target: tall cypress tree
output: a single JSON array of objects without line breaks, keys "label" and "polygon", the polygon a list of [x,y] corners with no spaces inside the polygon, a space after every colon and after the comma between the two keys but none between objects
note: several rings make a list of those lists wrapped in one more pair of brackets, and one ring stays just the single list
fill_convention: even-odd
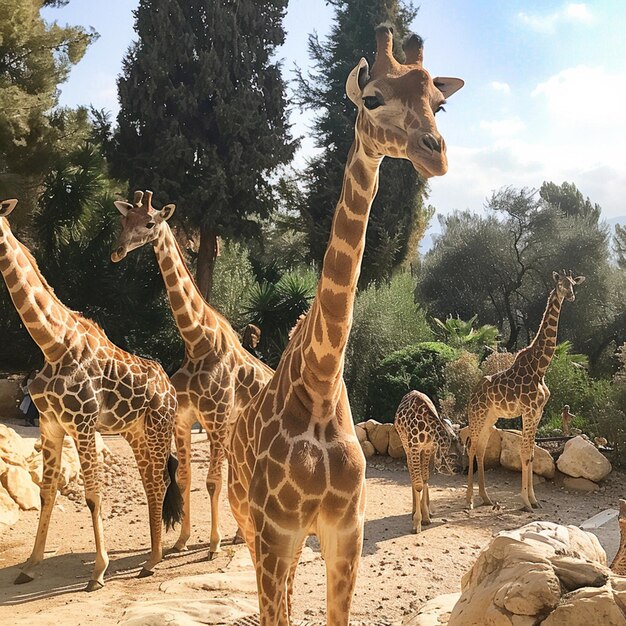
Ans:
[{"label": "tall cypress tree", "polygon": [[129,180],[131,188],[154,189],[157,199],[176,202],[179,206],[176,217],[200,233],[197,266],[198,285],[206,297],[210,292],[218,236],[240,237],[252,234],[256,226],[250,215],[266,217],[274,203],[271,175],[277,167],[291,160],[295,147],[287,123],[285,92],[279,64],[271,60],[273,52],[284,40],[283,20],[288,0],[140,0],[135,16],[138,39],[126,57],[118,86],[121,105],[114,149],[111,154],[114,161],[114,173]]},{"label": "tall cypress tree", "polygon": [[[374,30],[379,23],[387,21],[394,25],[394,51],[399,61],[404,59],[400,44],[417,12],[413,5],[402,0],[328,0],[335,8],[336,17],[329,38],[322,42],[315,33],[309,37],[309,54],[316,68],[315,72],[307,77],[298,71],[298,102],[302,107],[311,108],[318,112],[313,128],[317,146],[324,150],[310,161],[305,172],[305,191],[300,209],[308,224],[309,253],[312,259],[321,262],[326,248],[333,214],[340,192],[347,155],[354,136],[355,108],[345,95],[345,79],[362,56],[373,62],[376,48]],[[381,166],[380,189],[372,207],[360,280],[361,286],[388,278],[395,267],[415,260],[418,246],[432,211],[423,204],[426,188],[426,182],[417,175],[410,162],[386,158]]]}]

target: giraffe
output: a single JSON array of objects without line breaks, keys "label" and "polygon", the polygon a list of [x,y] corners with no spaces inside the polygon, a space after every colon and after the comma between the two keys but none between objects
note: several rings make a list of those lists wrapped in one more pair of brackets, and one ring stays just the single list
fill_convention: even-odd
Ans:
[{"label": "giraffe", "polygon": [[622,576],[626,576],[626,500],[621,499],[619,503],[619,518],[620,540],[619,548],[616,555],[611,564],[611,570],[617,575]]},{"label": "giraffe", "polygon": [[14,236],[6,219],[17,203],[16,199],[0,202],[0,267],[11,298],[26,328],[43,353],[45,363],[29,386],[32,399],[39,411],[43,460],[40,518],[33,551],[15,582],[19,584],[33,580],[35,569],[43,559],[48,529],[57,490],[64,435],[69,435],[75,442],[81,466],[87,504],[91,512],[95,538],[96,556],[93,572],[85,591],[94,591],[102,587],[109,559],[105,548],[101,510],[101,469],[97,460],[95,432],[121,434],[132,446],[148,501],[151,541],[150,555],[139,577],[152,575],[155,565],[162,559],[161,517],[168,528],[180,520],[181,510],[180,494],[176,481],[176,459],[171,454],[171,438],[176,405],[175,391],[162,368],[156,363],[127,353],[110,342],[103,331],[96,324],[64,306],[42,276],[32,255]]},{"label": "giraffe", "polygon": [[412,506],[413,532],[420,533],[422,524],[430,524],[430,504],[428,483],[432,460],[435,469],[450,474],[455,473],[455,466],[461,461],[463,450],[457,435],[449,424],[440,418],[434,405],[428,396],[416,390],[412,390],[402,398],[395,416],[394,425],[406,453],[408,467],[412,485],[413,504]]},{"label": "giraffe", "polygon": [[377,190],[379,166],[385,156],[409,159],[419,173],[427,178],[447,172],[446,146],[436,127],[435,114],[447,98],[464,84],[460,79],[430,77],[422,65],[422,39],[413,34],[405,43],[406,64],[399,64],[392,55],[393,31],[387,24],[376,29],[377,55],[370,72],[366,59],[362,59],[347,78],[346,93],[357,108],[354,142],[348,156],[343,184],[314,301],[306,317],[298,321],[273,377],[236,421],[229,450],[229,496],[233,511],[252,555],[257,577],[261,626],[285,626],[290,623],[292,583],[297,564],[306,536],[314,533],[319,539],[327,576],[327,625],[347,626],[362,545],[365,495],[365,460],[355,433],[343,375],[345,351],[350,329],[370,207]]},{"label": "giraffe", "polygon": [[484,504],[493,504],[486,492],[484,481],[484,457],[491,429],[499,418],[515,418],[521,415],[523,427],[521,450],[522,482],[521,496],[525,510],[530,511],[535,507],[539,506],[534,494],[532,469],[535,433],[550,394],[544,376],[553,356],[556,347],[559,317],[564,298],[573,303],[575,297],[574,288],[585,280],[584,276],[574,277],[564,271],[552,273],[555,286],[548,296],[547,306],[537,333],[530,345],[518,352],[510,368],[495,374],[483,377],[471,395],[468,407],[469,434],[469,467],[466,500],[469,508],[473,508],[473,483],[474,457],[478,461],[479,492]]},{"label": "giraffe", "polygon": [[273,371],[243,348],[229,322],[204,300],[187,267],[176,239],[168,223],[176,207],[171,203],[158,210],[152,207],[152,191],[136,191],[133,204],[117,200],[115,204],[121,215],[122,228],[111,257],[114,262],[120,262],[130,251],[149,243],[153,246],[164,281],[174,318],[185,346],[185,356],[181,366],[171,379],[177,393],[178,407],[174,428],[177,451],[179,459],[178,481],[183,493],[183,515],[180,535],[174,547],[176,551],[185,550],[191,532],[190,511],[191,469],[191,427],[197,420],[204,426],[210,442],[211,454],[206,483],[211,505],[210,559],[220,551],[221,537],[219,522],[219,498],[222,487],[222,473],[229,430],[237,414],[259,391],[269,380]]}]

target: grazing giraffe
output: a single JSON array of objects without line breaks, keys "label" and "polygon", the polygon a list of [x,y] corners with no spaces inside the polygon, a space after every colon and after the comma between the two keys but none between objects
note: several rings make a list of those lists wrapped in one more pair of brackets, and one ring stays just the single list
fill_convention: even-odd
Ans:
[{"label": "grazing giraffe", "polygon": [[479,483],[479,492],[484,504],[492,505],[484,484],[484,458],[491,428],[499,418],[515,418],[521,415],[523,427],[521,449],[522,484],[521,497],[526,511],[538,506],[534,493],[532,466],[533,462],[535,434],[550,393],[543,378],[556,349],[559,317],[564,298],[573,303],[575,298],[574,287],[584,281],[584,276],[574,277],[563,272],[553,272],[555,287],[548,296],[547,306],[537,333],[530,345],[518,352],[510,368],[495,374],[483,377],[471,395],[468,407],[469,435],[469,466],[466,499],[469,508],[473,508],[473,481],[474,459],[477,459]]},{"label": "grazing giraffe", "polygon": [[26,328],[43,353],[45,363],[29,386],[31,397],[39,411],[43,461],[41,489],[41,510],[35,543],[32,553],[15,582],[19,584],[33,580],[35,567],[43,560],[48,528],[57,490],[64,436],[68,435],[74,440],[80,461],[87,504],[91,512],[96,548],[94,570],[85,590],[93,591],[102,587],[109,560],[104,544],[101,504],[102,474],[96,452],[95,432],[121,434],[132,446],[148,501],[151,541],[151,553],[139,576],[151,575],[155,566],[162,558],[162,516],[168,528],[180,520],[182,503],[175,477],[176,459],[171,454],[171,439],[176,406],[175,391],[162,368],[156,363],[127,353],[110,342],[103,331],[93,322],[70,310],[60,302],[41,274],[31,253],[13,236],[6,218],[16,204],[16,199],[0,203],[0,268],[12,300]]},{"label": "grazing giraffe", "polygon": [[408,467],[412,485],[413,503],[412,508],[413,532],[420,533],[422,524],[430,524],[430,504],[428,483],[432,461],[435,469],[450,474],[455,473],[455,467],[461,460],[463,451],[457,435],[449,424],[440,418],[434,405],[428,396],[416,390],[412,390],[402,398],[395,416],[394,425],[406,454]]},{"label": "grazing giraffe", "polygon": [[237,421],[230,449],[229,495],[232,508],[250,550],[256,568],[261,626],[285,626],[289,624],[293,575],[306,537],[316,533],[327,568],[327,625],[347,626],[362,545],[365,495],[365,460],[355,433],[343,376],[345,350],[352,322],[354,302],[370,208],[377,190],[379,166],[385,156],[409,159],[424,177],[443,175],[447,170],[445,144],[435,124],[435,114],[447,97],[463,86],[463,80],[448,78],[431,78],[422,65],[422,40],[413,34],[405,44],[406,64],[399,64],[392,55],[393,35],[390,27],[384,24],[376,29],[377,55],[370,74],[366,59],[362,59],[346,80],[347,95],[358,108],[354,142],[348,156],[342,191],[335,213],[318,288],[309,313],[297,325],[272,379]]},{"label": "grazing giraffe", "polygon": [[184,511],[180,536],[173,549],[184,551],[191,532],[190,511],[191,469],[191,427],[197,420],[205,428],[210,444],[210,461],[206,483],[211,503],[211,526],[209,559],[220,551],[221,536],[219,524],[219,498],[222,487],[222,473],[230,429],[237,415],[270,379],[273,370],[245,350],[228,321],[204,300],[185,263],[181,250],[171,229],[167,222],[175,210],[175,205],[169,204],[158,210],[152,208],[152,191],[136,191],[133,204],[117,200],[115,204],[121,215],[122,229],[111,257],[114,262],[122,260],[130,251],[149,243],[153,246],[164,281],[174,318],[185,346],[185,356],[181,366],[171,379],[177,392],[178,408],[174,430],[179,462],[178,481],[183,493]]},{"label": "grazing giraffe", "polygon": [[611,570],[616,574],[620,576],[626,576],[626,500],[620,500],[619,515],[620,543],[618,550],[610,566]]}]

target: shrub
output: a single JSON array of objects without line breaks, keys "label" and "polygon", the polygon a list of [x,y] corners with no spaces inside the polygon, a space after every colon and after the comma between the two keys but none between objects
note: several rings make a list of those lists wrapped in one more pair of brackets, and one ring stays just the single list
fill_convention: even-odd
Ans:
[{"label": "shrub", "polygon": [[477,355],[466,350],[462,350],[456,359],[447,363],[444,368],[444,393],[445,399],[441,401],[441,414],[456,423],[467,423],[467,407],[471,393],[480,380],[482,375]]},{"label": "shrub", "polygon": [[445,344],[437,342],[423,342],[400,350],[388,356],[373,372],[368,395],[368,416],[383,422],[393,421],[398,404],[404,395],[410,390],[415,389],[427,394],[437,406],[443,393],[445,365],[456,357],[456,351]]},{"label": "shrub", "polygon": [[564,405],[569,405],[571,412],[582,417],[584,413],[584,406],[589,393],[591,381],[584,367],[574,361],[569,354],[563,354],[554,357],[545,375],[545,381],[550,391],[550,398],[545,408],[542,423],[552,420],[560,424],[560,418]]},{"label": "shrub", "polygon": [[512,364],[515,358],[516,354],[505,351],[494,352],[484,359],[480,366],[483,375],[492,375],[509,368]]},{"label": "shrub", "polygon": [[353,326],[346,354],[345,377],[355,422],[365,418],[368,390],[370,386],[372,372],[386,356],[406,346],[432,339],[432,333],[427,324],[424,313],[415,303],[413,294],[414,286],[410,273],[402,272],[395,275],[390,282],[378,287],[373,285],[358,294],[355,305]]}]

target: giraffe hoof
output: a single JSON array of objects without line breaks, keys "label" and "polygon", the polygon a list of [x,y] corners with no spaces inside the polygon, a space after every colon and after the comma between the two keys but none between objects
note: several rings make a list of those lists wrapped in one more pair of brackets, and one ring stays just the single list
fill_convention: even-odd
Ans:
[{"label": "giraffe hoof", "polygon": [[103,584],[96,580],[90,580],[87,584],[84,590],[86,592],[91,592],[96,591],[102,588],[103,588]]},{"label": "giraffe hoof", "polygon": [[153,570],[149,570],[143,567],[137,577],[140,578],[145,578],[154,575],[154,571]]},{"label": "giraffe hoof", "polygon": [[177,553],[184,552],[188,551],[188,549],[186,545],[184,545],[180,546],[176,544],[170,548],[169,552],[172,553]]},{"label": "giraffe hoof", "polygon": [[531,503],[531,504],[534,509],[541,508],[542,508],[541,504],[538,502],[533,502],[535,503]]},{"label": "giraffe hoof", "polygon": [[34,580],[34,577],[33,577],[29,575],[24,572],[21,572],[16,579],[15,578],[14,584],[18,585],[23,584],[30,582]]},{"label": "giraffe hoof", "polygon": [[232,541],[232,545],[237,545],[245,543],[243,537],[237,533],[236,533]]}]

